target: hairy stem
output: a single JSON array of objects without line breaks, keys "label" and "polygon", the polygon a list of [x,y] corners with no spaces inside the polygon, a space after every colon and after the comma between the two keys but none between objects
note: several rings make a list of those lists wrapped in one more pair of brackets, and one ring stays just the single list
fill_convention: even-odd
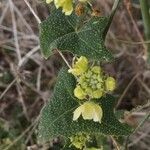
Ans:
[{"label": "hairy stem", "polygon": [[[146,40],[150,40],[150,20],[149,5],[148,0],[140,0],[140,3],[142,15],[144,25],[145,35]],[[148,60],[150,63],[150,44],[146,45],[149,47],[147,47],[148,51]]]}]

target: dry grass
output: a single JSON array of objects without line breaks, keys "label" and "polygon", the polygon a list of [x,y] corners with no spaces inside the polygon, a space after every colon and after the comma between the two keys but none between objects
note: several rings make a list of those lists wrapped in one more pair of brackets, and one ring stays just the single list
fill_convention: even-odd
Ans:
[{"label": "dry grass", "polygon": [[[53,87],[56,80],[57,74],[63,62],[59,54],[56,54],[47,60],[43,59],[40,50],[38,32],[38,22],[47,18],[49,12],[47,7],[39,0],[1,0],[0,3],[0,119],[7,128],[8,132],[10,128],[15,128],[16,119],[18,119],[20,128],[16,140],[12,140],[6,149],[11,149],[13,144],[17,143],[20,139],[24,139],[24,148],[28,146],[28,149],[43,149],[38,146],[35,135],[37,124],[37,119],[41,109],[48,99],[52,94]],[[118,109],[132,110],[132,112],[125,115],[125,121],[134,126],[137,126],[150,110],[150,72],[148,64],[144,61],[147,55],[146,45],[143,38],[143,26],[140,12],[139,5],[134,3],[130,4],[129,1],[125,1],[121,5],[114,19],[106,41],[107,46],[112,49],[117,60],[111,64],[103,64],[106,71],[115,76],[118,82],[118,88],[115,93],[120,97],[118,105]],[[130,136],[128,145],[130,149],[148,150],[150,146],[149,137],[150,139],[150,132],[149,127],[150,123],[148,119],[143,126],[137,130],[134,134]],[[99,0],[100,7],[102,14],[109,14],[111,9],[112,4],[112,0]],[[35,14],[34,15],[24,1],[29,2],[29,3]],[[50,144],[44,146],[44,150],[48,149]],[[140,105],[144,105],[137,109],[132,109]],[[21,122],[24,117],[26,123]],[[70,58],[67,54],[66,58]]]}]

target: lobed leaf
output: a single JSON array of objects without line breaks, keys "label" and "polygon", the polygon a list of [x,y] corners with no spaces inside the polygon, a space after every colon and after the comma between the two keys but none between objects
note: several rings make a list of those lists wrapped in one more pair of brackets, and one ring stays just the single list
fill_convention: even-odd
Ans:
[{"label": "lobed leaf", "polygon": [[110,95],[106,95],[106,96],[98,100],[103,110],[103,114],[102,123],[94,122],[91,120],[85,120],[84,121],[82,117],[80,117],[77,122],[72,120],[73,116],[73,112],[79,105],[76,98],[74,97],[73,92],[74,89],[76,85],[76,82],[73,76],[67,72],[67,69],[62,69],[59,75],[58,80],[56,86],[54,90],[54,94],[52,98],[45,107],[42,112],[39,127],[39,140],[42,141],[46,141],[52,139],[57,136],[61,136],[68,137],[79,132],[89,133],[93,134],[94,133],[98,134],[113,135],[119,136],[120,135],[127,135],[132,131],[129,127],[125,125],[120,123],[116,118],[114,114],[114,106],[116,101],[115,101],[114,97]]},{"label": "lobed leaf", "polygon": [[40,43],[42,51],[43,54],[45,58],[48,58],[51,54],[52,56],[52,52],[54,49],[58,49],[61,51],[68,51],[74,54],[86,56],[86,57],[91,59],[100,61],[103,60],[107,61],[112,59],[113,58],[111,53],[106,48],[104,44],[104,40],[103,35],[105,31],[105,29],[109,21],[109,17],[93,17],[86,22],[82,25],[80,25],[80,17],[78,17],[74,14],[70,15],[71,16],[66,16],[59,10],[55,10],[50,16],[47,20],[43,21],[40,25]]}]

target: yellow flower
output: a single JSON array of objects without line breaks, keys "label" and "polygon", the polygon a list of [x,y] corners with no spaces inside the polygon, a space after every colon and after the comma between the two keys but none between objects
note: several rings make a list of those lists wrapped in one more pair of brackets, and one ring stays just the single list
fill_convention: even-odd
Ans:
[{"label": "yellow flower", "polygon": [[76,61],[74,65],[73,63],[73,68],[69,69],[68,72],[73,74],[74,76],[78,76],[85,72],[88,68],[88,61],[86,57],[82,56],[77,60],[77,63]]},{"label": "yellow flower", "polygon": [[73,0],[54,0],[55,5],[57,9],[60,7],[62,7],[62,11],[66,14],[64,15],[70,15],[72,13],[73,9]]},{"label": "yellow flower", "polygon": [[112,77],[108,77],[105,82],[106,90],[109,91],[113,91],[116,87],[116,82],[114,78]]},{"label": "yellow flower", "polygon": [[80,86],[77,86],[74,90],[74,95],[79,99],[85,99],[86,94]]},{"label": "yellow flower", "polygon": [[46,0],[46,4],[47,2],[48,4],[52,2],[53,1],[54,1],[54,3],[57,9],[61,7],[62,7],[62,12],[66,14],[64,15],[70,15],[72,13],[73,9],[73,0],[50,0]]},{"label": "yellow flower", "polygon": [[74,121],[78,119],[80,116],[81,114],[84,120],[92,120],[94,120],[92,121],[101,123],[101,121],[103,113],[102,109],[99,105],[94,103],[95,102],[85,102],[85,103],[77,108],[74,112],[73,119]]}]

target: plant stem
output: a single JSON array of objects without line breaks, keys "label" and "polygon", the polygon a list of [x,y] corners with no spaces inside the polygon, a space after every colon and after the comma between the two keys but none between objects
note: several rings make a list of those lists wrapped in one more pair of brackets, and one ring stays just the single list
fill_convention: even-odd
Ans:
[{"label": "plant stem", "polygon": [[104,33],[104,40],[106,37],[107,33],[109,29],[114,16],[119,4],[120,0],[115,0],[114,4],[113,5],[111,13],[109,18],[109,22],[108,23]]},{"label": "plant stem", "polygon": [[41,20],[40,19],[35,12],[28,1],[26,0],[24,0],[24,1],[28,7],[31,12],[34,16],[38,23],[39,25],[41,22]]},{"label": "plant stem", "polygon": [[57,49],[57,51],[64,61],[69,68],[70,70],[72,68],[69,64],[68,62],[62,53]]},{"label": "plant stem", "polygon": [[114,145],[116,149],[117,150],[121,150],[120,147],[117,142],[113,136],[110,136],[111,140],[112,140]]},{"label": "plant stem", "polygon": [[[150,40],[150,20],[149,5],[148,0],[139,0],[140,2],[141,9],[142,15],[144,26],[145,32],[145,36],[146,40]],[[148,60],[150,63],[150,44],[147,45],[148,55]]]}]

